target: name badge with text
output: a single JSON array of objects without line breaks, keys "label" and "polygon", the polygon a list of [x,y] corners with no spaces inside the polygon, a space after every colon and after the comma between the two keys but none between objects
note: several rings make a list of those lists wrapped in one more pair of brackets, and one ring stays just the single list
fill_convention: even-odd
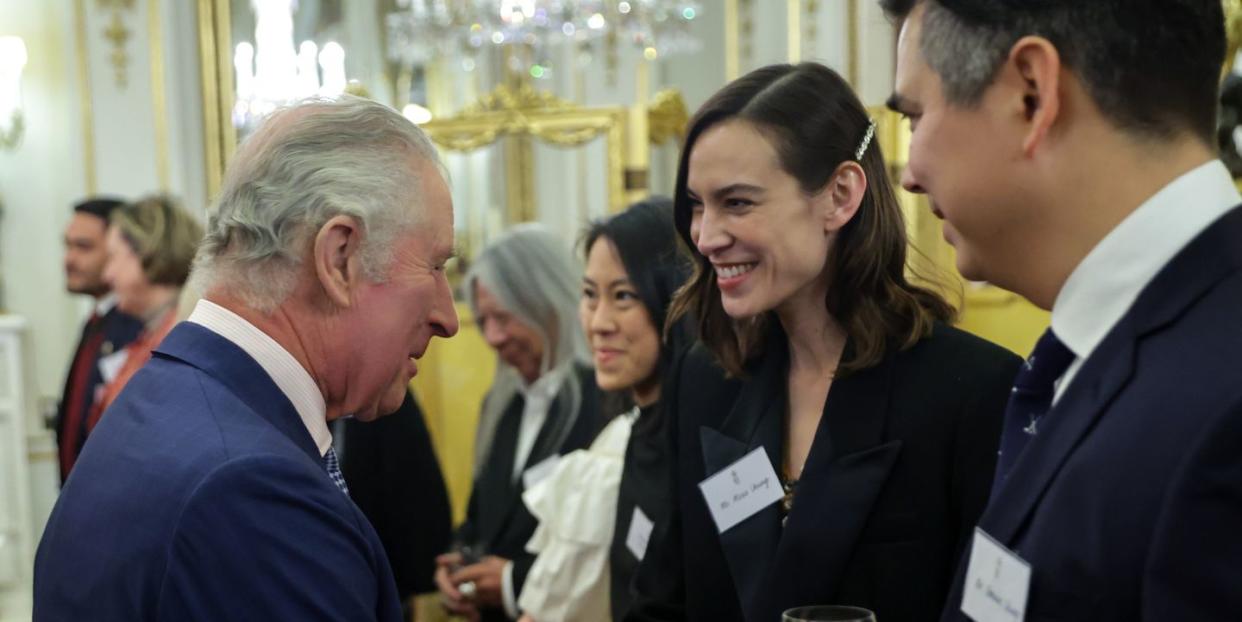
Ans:
[{"label": "name badge with text", "polygon": [[98,360],[98,367],[104,383],[111,383],[118,376],[121,369],[127,361],[129,354],[129,350],[123,349],[102,357]]},{"label": "name badge with text", "polygon": [[699,486],[720,533],[724,532],[782,498],[783,491],[774,469],[763,447],[758,447],[739,460],[701,482]]},{"label": "name badge with text", "polygon": [[532,466],[524,471],[522,477],[524,490],[529,490],[552,474],[561,457],[556,454],[554,454]]},{"label": "name badge with text", "polygon": [[961,611],[977,622],[1023,622],[1031,577],[1031,566],[1016,554],[997,542],[981,529],[976,528],[964,583]]},{"label": "name badge with text", "polygon": [[640,508],[635,506],[625,544],[630,551],[640,562],[644,557],[654,525],[653,523]]}]

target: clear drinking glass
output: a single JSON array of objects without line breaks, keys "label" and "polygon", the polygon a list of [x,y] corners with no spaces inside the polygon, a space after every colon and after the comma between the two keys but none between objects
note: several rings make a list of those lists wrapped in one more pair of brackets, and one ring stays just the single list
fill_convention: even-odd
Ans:
[{"label": "clear drinking glass", "polygon": [[877,622],[874,613],[864,608],[845,606],[805,606],[786,610],[782,616],[782,622]]}]

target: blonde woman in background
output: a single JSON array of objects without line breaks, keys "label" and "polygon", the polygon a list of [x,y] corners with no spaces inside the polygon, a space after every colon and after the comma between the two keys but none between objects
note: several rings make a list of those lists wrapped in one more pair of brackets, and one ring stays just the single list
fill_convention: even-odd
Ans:
[{"label": "blonde woman in background", "polygon": [[106,240],[108,258],[103,275],[115,294],[119,310],[143,320],[144,328],[137,338],[124,349],[101,359],[100,366],[104,381],[101,396],[88,422],[88,429],[92,429],[132,376],[149,360],[152,351],[166,336],[178,319],[178,301],[188,276],[196,249],[203,236],[203,229],[199,222],[170,197],[152,196],[118,208],[112,213]]}]

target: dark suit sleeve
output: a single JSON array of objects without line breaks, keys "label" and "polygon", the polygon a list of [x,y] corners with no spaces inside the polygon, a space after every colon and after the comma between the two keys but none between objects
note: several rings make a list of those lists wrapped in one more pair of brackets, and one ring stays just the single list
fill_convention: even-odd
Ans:
[{"label": "dark suit sleeve", "polygon": [[449,548],[451,537],[451,511],[448,495],[432,442],[420,408],[409,392],[397,412],[372,422],[363,422],[351,419],[344,422],[344,455],[341,467],[353,500],[372,524],[385,548],[401,598],[405,599],[415,594],[434,591],[435,557]]},{"label": "dark suit sleeve", "polygon": [[1242,404],[1236,404],[1212,425],[1204,429],[1197,444],[1188,448],[1188,454],[1161,509],[1143,584],[1142,620],[1234,620],[1242,608],[1242,540],[1236,536],[1242,521]]},{"label": "dark suit sleeve", "polygon": [[392,590],[378,582],[391,580],[377,572],[383,553],[369,543],[359,523],[362,518],[341,492],[325,485],[321,475],[307,465],[282,457],[260,456],[232,461],[214,471],[191,494],[178,520],[159,600],[159,620],[175,621],[250,620],[373,620],[381,616],[379,595]]},{"label": "dark suit sleeve", "polygon": [[522,588],[526,578],[536,558],[535,555],[525,553],[517,556],[510,560],[513,564],[512,576],[514,593],[515,600],[520,598]]},{"label": "dark suit sleeve", "polygon": [[673,362],[663,383],[661,400],[662,416],[667,418],[665,446],[669,449],[670,454],[665,461],[671,471],[666,478],[670,508],[668,519],[655,526],[642,560],[639,564],[631,583],[632,604],[624,622],[673,622],[687,619],[685,609],[684,548],[682,533],[680,482],[680,465],[681,450],[678,437],[683,419],[678,415],[682,392],[693,394],[682,372],[688,352],[683,349]]},{"label": "dark suit sleeve", "polygon": [[989,498],[995,471],[1000,434],[1008,399],[1014,378],[1021,363],[1021,358],[994,346],[987,351],[988,356],[978,358],[975,363],[981,367],[976,372],[978,380],[971,386],[964,387],[968,396],[964,403],[964,410],[958,420],[955,441],[953,476],[950,493],[952,506],[957,513],[957,532],[952,563],[956,564],[971,539],[975,528]]}]

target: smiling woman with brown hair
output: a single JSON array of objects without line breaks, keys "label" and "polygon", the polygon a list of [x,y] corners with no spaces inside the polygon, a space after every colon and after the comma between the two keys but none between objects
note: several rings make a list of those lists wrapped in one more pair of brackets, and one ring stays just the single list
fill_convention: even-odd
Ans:
[{"label": "smiling woman with brown hair", "polygon": [[[677,495],[681,517],[660,549],[667,558],[640,570],[640,603],[631,619],[774,620],[790,607],[828,603],[869,607],[885,622],[936,618],[963,547],[988,497],[1002,414],[1019,358],[998,347],[948,326],[953,310],[937,293],[906,280],[906,229],[874,134],[875,126],[847,84],[827,66],[806,63],[765,67],[734,81],[708,100],[693,118],[681,157],[675,196],[676,229],[694,257],[694,277],[675,299],[670,320],[694,316],[703,347],[692,351],[663,398],[678,429]],[[765,488],[769,493],[751,510],[732,515],[724,509]]]}]

